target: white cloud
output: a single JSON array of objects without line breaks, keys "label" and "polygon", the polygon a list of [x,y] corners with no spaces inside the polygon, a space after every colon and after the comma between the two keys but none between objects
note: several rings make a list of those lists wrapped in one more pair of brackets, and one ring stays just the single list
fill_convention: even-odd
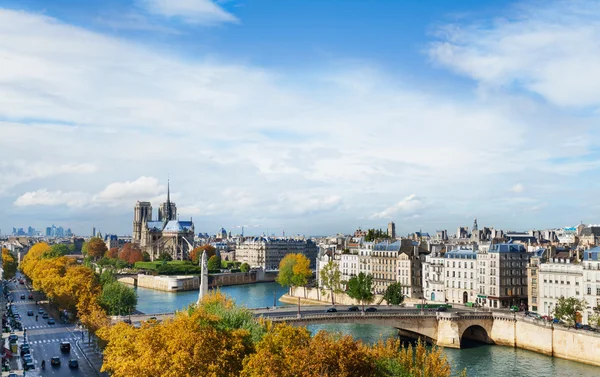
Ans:
[{"label": "white cloud", "polygon": [[509,190],[515,193],[522,193],[524,190],[524,186],[522,184],[518,183],[516,184]]},{"label": "white cloud", "polygon": [[211,0],[140,0],[140,3],[151,13],[161,15],[168,17],[178,17],[188,23],[195,24],[208,24],[224,22],[238,22],[237,18],[223,9]]},{"label": "white cloud", "polygon": [[492,20],[480,20],[471,24],[445,26],[439,33],[440,40],[431,46],[428,53],[435,61],[477,81],[484,87],[501,88],[520,88],[540,96],[554,104],[581,108],[600,105],[600,46],[597,42],[600,38],[600,2],[594,1],[536,1],[526,6],[522,4],[509,16]]},{"label": "white cloud", "polygon": [[[0,9],[0,148],[4,157],[0,164],[0,208],[7,208],[7,215],[0,216],[0,226],[7,229],[28,203],[63,203],[90,221],[107,224],[101,228],[121,233],[130,229],[131,210],[137,200],[164,201],[166,179],[153,179],[171,174],[171,187],[182,216],[199,220],[198,230],[223,225],[256,222],[274,227],[290,218],[308,230],[296,231],[286,224],[288,232],[336,232],[364,224],[355,223],[384,208],[369,219],[371,225],[384,218],[421,216],[422,222],[430,221],[421,213],[422,197],[436,203],[469,202],[469,214],[485,210],[490,198],[506,195],[506,182],[519,182],[529,190],[565,178],[574,183],[598,169],[591,155],[600,138],[592,130],[596,117],[581,117],[552,106],[504,93],[484,98],[463,92],[446,94],[433,88],[409,87],[402,78],[390,76],[373,67],[345,65],[343,70],[323,65],[317,73],[308,71],[300,78],[284,69],[274,71],[224,58],[177,56],[175,47],[169,51],[71,26],[42,15]],[[404,191],[420,193],[384,210]],[[455,222],[455,215],[441,212],[435,221]],[[56,210],[39,208],[36,218],[53,216]],[[540,201],[552,203],[557,190],[548,190]],[[98,213],[106,209],[123,212],[114,218]],[[489,218],[507,215],[500,205]],[[326,217],[328,229],[315,224]],[[77,193],[75,202],[67,199],[69,193]],[[570,191],[564,188],[559,197],[568,197]],[[86,197],[87,206],[74,205]],[[98,211],[86,211],[93,205]]]},{"label": "white cloud", "polygon": [[31,192],[27,192],[18,197],[14,203],[14,205],[19,207],[32,206],[52,206],[65,205],[69,207],[83,207],[89,203],[89,195],[79,192],[46,191],[46,188]]},{"label": "white cloud", "polygon": [[125,201],[131,203],[137,200],[152,198],[164,193],[166,190],[166,185],[161,185],[157,179],[153,177],[147,177],[143,176],[134,181],[120,182],[111,183],[103,190],[94,196],[94,200],[100,202],[120,202]]},{"label": "white cloud", "polygon": [[413,214],[413,218],[415,217],[413,213],[423,208],[424,204],[414,193],[404,198],[394,205],[387,208],[380,212],[373,214],[371,218],[378,219],[393,219],[395,215],[402,214]]}]

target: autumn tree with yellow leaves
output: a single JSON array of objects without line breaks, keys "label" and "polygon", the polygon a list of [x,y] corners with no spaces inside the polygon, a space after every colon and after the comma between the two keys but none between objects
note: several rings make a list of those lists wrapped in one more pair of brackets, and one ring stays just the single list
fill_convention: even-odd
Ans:
[{"label": "autumn tree with yellow leaves", "polygon": [[14,277],[16,273],[17,267],[17,263],[12,253],[6,248],[2,248],[1,257],[2,255],[2,261],[3,275],[4,273],[3,279],[10,279]]},{"label": "autumn tree with yellow leaves", "polygon": [[312,271],[310,268],[310,261],[304,254],[298,253],[289,253],[280,262],[278,275],[276,280],[281,286],[288,287],[293,287],[306,286],[308,283],[308,279],[312,277]]},{"label": "autumn tree with yellow leaves", "polygon": [[89,267],[77,264],[73,258],[53,256],[52,249],[48,244],[42,242],[34,245],[25,256],[21,264],[21,270],[32,280],[33,288],[43,292],[60,308],[78,314],[83,324],[93,331],[109,324],[106,314],[99,304],[98,299],[101,289],[98,277]]},{"label": "autumn tree with yellow leaves", "polygon": [[414,346],[403,347],[398,339],[383,341],[371,346],[355,340],[350,336],[320,332],[313,336],[306,328],[271,322],[254,318],[251,312],[237,305],[229,298],[217,291],[206,296],[200,304],[190,306],[187,311],[178,312],[174,318],[160,323],[153,321],[143,323],[140,329],[123,323],[100,329],[97,334],[108,342],[104,354],[103,370],[115,377],[194,376],[219,377],[412,377],[451,377],[450,366],[439,349],[428,350],[421,342]]}]

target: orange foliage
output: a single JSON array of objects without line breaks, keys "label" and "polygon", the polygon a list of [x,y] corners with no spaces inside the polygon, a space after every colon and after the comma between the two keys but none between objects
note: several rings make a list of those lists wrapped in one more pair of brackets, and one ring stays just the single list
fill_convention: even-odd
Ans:
[{"label": "orange foliage", "polygon": [[115,259],[118,258],[119,253],[119,249],[115,247],[108,250],[107,251],[104,256],[107,258],[111,259]]},{"label": "orange foliage", "polygon": [[123,247],[119,253],[119,259],[130,264],[134,264],[134,263],[139,261],[143,261],[143,255],[140,249],[137,245],[130,243],[126,243]]}]

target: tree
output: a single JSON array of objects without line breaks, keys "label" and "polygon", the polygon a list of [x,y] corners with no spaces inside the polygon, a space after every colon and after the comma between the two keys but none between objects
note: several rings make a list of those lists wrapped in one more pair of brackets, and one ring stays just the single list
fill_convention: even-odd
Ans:
[{"label": "tree", "polygon": [[588,323],[589,325],[597,328],[600,327],[600,308],[596,308],[592,314],[588,319]]},{"label": "tree", "polygon": [[157,259],[157,260],[165,262],[170,261],[174,260],[173,259],[171,255],[172,254],[170,254],[166,252],[161,252],[163,253],[160,253]]},{"label": "tree", "polygon": [[103,286],[116,281],[116,278],[114,274],[111,270],[108,269],[103,271],[100,275],[99,280],[100,285]]},{"label": "tree", "polygon": [[61,244],[56,244],[51,246],[50,250],[46,252],[43,254],[43,258],[54,258],[63,256],[67,255],[71,252],[70,251],[67,245]]},{"label": "tree", "polygon": [[137,304],[137,296],[134,289],[115,281],[105,284],[99,299],[100,305],[106,310],[109,315],[126,315],[134,311]]},{"label": "tree", "polygon": [[553,312],[554,317],[560,320],[564,321],[570,326],[574,326],[577,320],[577,314],[584,311],[587,306],[587,302],[583,299],[578,299],[575,297],[564,298],[566,297],[560,297],[557,302]]},{"label": "tree", "polygon": [[389,304],[393,305],[397,305],[401,304],[404,300],[404,296],[402,286],[400,282],[396,282],[391,284],[387,287],[383,297],[387,302]]},{"label": "tree", "polygon": [[107,248],[105,242],[101,239],[97,237],[93,237],[87,244],[87,255],[89,255],[92,259],[96,260],[104,256],[107,250]]},{"label": "tree", "polygon": [[148,262],[152,259],[151,258],[148,252],[144,251],[143,253],[142,251],[142,257],[144,262]]},{"label": "tree", "polygon": [[249,264],[244,262],[244,263],[241,264],[240,267],[241,272],[243,272],[245,273],[250,271],[250,266]]},{"label": "tree", "polygon": [[203,252],[206,251],[207,257],[208,258],[212,257],[212,256],[216,255],[216,249],[213,245],[208,244],[206,245],[199,246],[193,249],[190,253],[190,258],[194,264],[198,265],[199,264],[200,258]]},{"label": "tree", "polygon": [[280,262],[278,275],[276,280],[281,286],[288,287],[306,286],[310,277],[312,276],[312,270],[310,270],[310,260],[303,254],[300,253],[296,254],[292,253],[286,255]]},{"label": "tree", "polygon": [[368,229],[366,234],[364,238],[366,242],[372,242],[378,240],[386,239],[390,239],[391,238],[388,234],[380,229]]},{"label": "tree", "polygon": [[140,248],[135,244],[130,243],[126,243],[121,249],[119,253],[119,259],[124,262],[132,265],[136,262],[143,261],[143,255]]},{"label": "tree", "polygon": [[2,248],[2,267],[4,271],[4,279],[10,279],[14,277],[16,273],[17,269],[17,263],[14,257],[7,248]]},{"label": "tree", "polygon": [[364,312],[364,307],[365,303],[369,303],[373,301],[374,296],[372,290],[373,281],[373,277],[370,273],[368,275],[361,271],[358,276],[354,276],[348,281],[347,288],[347,292],[348,296],[359,301],[362,305]]},{"label": "tree", "polygon": [[208,259],[207,266],[209,271],[210,270],[219,270],[221,267],[221,260],[218,256],[214,255]]},{"label": "tree", "polygon": [[343,292],[341,285],[341,275],[338,264],[331,260],[321,269],[320,274],[321,283],[320,283],[322,294],[325,294],[326,289],[330,292],[332,301],[332,305],[335,305],[334,296],[335,294]]},{"label": "tree", "polygon": [[110,259],[114,259],[118,258],[119,253],[119,249],[116,247],[114,247],[110,249],[105,253],[105,257]]}]

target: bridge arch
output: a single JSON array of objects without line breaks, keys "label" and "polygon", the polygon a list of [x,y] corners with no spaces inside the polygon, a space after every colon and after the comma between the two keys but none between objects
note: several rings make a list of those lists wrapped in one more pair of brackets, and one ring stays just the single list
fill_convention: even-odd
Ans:
[{"label": "bridge arch", "polygon": [[461,349],[467,341],[473,341],[486,344],[494,344],[494,342],[489,335],[488,331],[483,327],[481,325],[473,324],[464,329],[460,337]]}]

